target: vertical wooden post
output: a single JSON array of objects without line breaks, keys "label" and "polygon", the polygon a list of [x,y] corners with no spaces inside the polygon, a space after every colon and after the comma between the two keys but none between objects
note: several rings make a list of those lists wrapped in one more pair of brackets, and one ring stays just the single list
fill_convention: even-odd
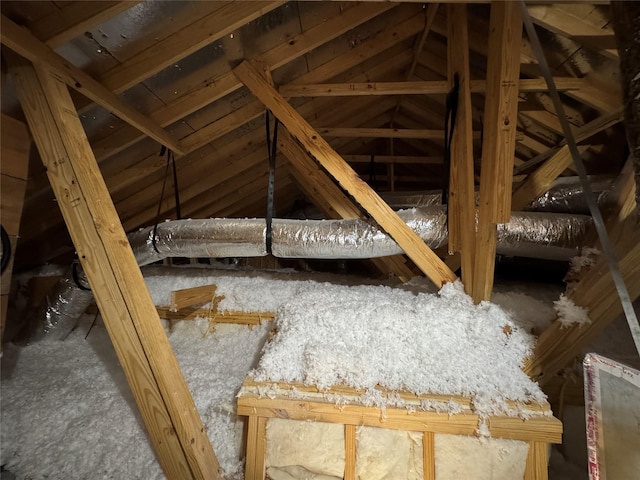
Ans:
[{"label": "vertical wooden post", "polygon": [[490,29],[488,43],[487,78],[485,95],[484,128],[481,169],[479,217],[473,283],[473,298],[476,303],[491,298],[495,265],[496,239],[496,224],[508,222],[510,218],[512,189],[512,177],[514,157],[519,81],[520,47],[522,40],[522,23],[518,2],[493,1],[491,6]]},{"label": "vertical wooden post", "polygon": [[546,443],[533,441],[529,443],[529,450],[526,462],[524,477],[524,480],[548,480],[547,451],[548,446]]},{"label": "vertical wooden post", "polygon": [[58,202],[117,354],[145,424],[154,449],[168,479],[220,479],[219,465],[160,321],[154,305],[121,224],[66,86],[57,76],[39,66],[35,67],[15,56],[9,70],[14,76],[20,100]]},{"label": "vertical wooden post", "polygon": [[356,480],[356,425],[345,424],[345,463],[344,480]]},{"label": "vertical wooden post", "polygon": [[247,442],[247,446],[245,466],[245,480],[262,480],[265,476],[266,437],[266,428],[267,418],[254,415],[250,415],[248,419]]},{"label": "vertical wooden post", "polygon": [[435,436],[434,432],[425,431],[423,434],[423,476],[424,480],[435,480],[436,476],[435,475]]},{"label": "vertical wooden post", "polygon": [[449,4],[447,10],[448,40],[448,75],[450,87],[454,85],[454,74],[459,78],[459,93],[456,123],[454,129],[451,150],[451,167],[448,207],[449,252],[460,252],[462,272],[461,277],[468,295],[472,293],[473,279],[473,260],[475,253],[475,232],[476,228],[475,215],[474,167],[473,152],[472,108],[471,104],[467,15],[467,4]]}]

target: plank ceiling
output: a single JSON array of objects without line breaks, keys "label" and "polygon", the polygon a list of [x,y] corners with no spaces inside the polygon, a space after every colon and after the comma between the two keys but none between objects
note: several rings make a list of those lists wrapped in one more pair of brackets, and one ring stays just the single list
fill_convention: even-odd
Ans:
[{"label": "plank ceiling", "polygon": [[[265,217],[268,167],[264,108],[230,71],[244,59],[257,58],[270,67],[274,82],[284,96],[378,192],[422,191],[442,188],[447,59],[447,6],[417,3],[245,1],[241,2],[167,1],[128,2],[2,1],[2,43],[17,51],[25,48],[47,63],[65,60],[99,83],[98,88],[85,85],[71,93],[126,232],[155,223],[165,176],[167,183],[159,218],[176,218],[172,175],[167,175],[165,158],[159,156],[160,143],[105,109],[112,91],[123,104],[135,110],[147,130],[161,133],[177,147],[177,171],[182,217]],[[618,58],[608,4],[533,2],[528,6],[562,96],[569,121],[585,150],[584,159],[590,174],[616,174],[624,163],[625,149]],[[518,110],[514,181],[521,182],[564,138],[528,38],[523,34],[520,64],[522,82]],[[34,146],[15,268],[59,260],[73,253],[73,247]],[[490,5],[476,2],[469,7],[470,70],[475,83],[472,94],[476,186],[479,174]],[[368,82],[430,81],[434,94],[320,96],[305,96],[303,85]],[[317,200],[296,175],[284,155],[277,155],[275,214],[285,216]],[[23,118],[12,80],[3,65],[2,111],[17,118]]]}]

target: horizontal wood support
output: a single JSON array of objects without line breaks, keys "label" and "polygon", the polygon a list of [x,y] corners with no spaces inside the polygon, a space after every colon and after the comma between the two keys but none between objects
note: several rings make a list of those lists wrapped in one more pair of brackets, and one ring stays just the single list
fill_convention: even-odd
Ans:
[{"label": "horizontal wood support", "polygon": [[448,281],[454,281],[457,277],[435,254],[366,183],[361,180],[357,175],[317,132],[284,100],[255,67],[245,61],[233,70],[240,80],[248,87],[250,91],[268,107],[281,122],[302,144],[340,185],[348,192],[367,210],[383,229],[389,233],[404,251],[429,278],[438,286]]},{"label": "horizontal wood support", "polygon": [[[327,128],[317,127],[315,131],[324,137],[350,137],[373,138],[406,138],[438,140],[444,140],[444,130],[414,129],[388,128]],[[480,132],[473,132],[473,140],[480,140]]]},{"label": "horizontal wood support", "polygon": [[350,163],[370,163],[373,157],[374,163],[391,164],[412,164],[435,165],[441,165],[443,161],[442,156],[421,156],[399,155],[367,155],[347,154],[343,154],[341,158]]},{"label": "horizontal wood support", "polygon": [[[332,96],[399,95],[440,95],[447,94],[451,88],[447,81],[406,81],[404,82],[372,82],[350,83],[306,84],[291,84],[279,86],[278,92],[284,97],[309,97]],[[535,93],[549,91],[544,78],[536,78],[534,79],[520,79],[519,90],[522,93]],[[570,77],[558,77],[554,79],[557,91],[579,90],[584,83],[582,79]],[[470,80],[469,85],[471,93],[484,93],[486,89],[486,80]]]},{"label": "horizontal wood support", "polygon": [[[237,404],[238,415],[272,418],[283,418],[292,420],[326,422],[347,425],[368,426],[399,430],[440,433],[458,435],[476,436],[479,419],[477,414],[469,412],[455,414],[387,407],[383,416],[379,407],[367,407],[357,403],[357,397],[351,399],[345,398],[346,402],[336,406],[335,401],[330,402],[319,399],[298,398],[276,393],[268,396],[259,395],[257,390],[250,391],[243,387],[238,395]],[[548,414],[528,416],[525,420],[517,417],[491,416],[486,420],[492,437],[549,443],[562,443],[562,422]],[[267,389],[269,384],[264,384]]]}]

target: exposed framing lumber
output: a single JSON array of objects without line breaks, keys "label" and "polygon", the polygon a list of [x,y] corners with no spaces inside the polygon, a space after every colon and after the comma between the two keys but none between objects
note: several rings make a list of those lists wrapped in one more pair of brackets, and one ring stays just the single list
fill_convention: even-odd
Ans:
[{"label": "exposed framing lumber", "polygon": [[191,24],[148,48],[108,71],[98,80],[109,89],[115,92],[121,92],[135,85],[202,48],[235,31],[239,28],[255,19],[284,4],[283,0],[276,1],[255,1],[229,2],[202,18],[198,19]]},{"label": "exposed framing lumber", "polygon": [[[513,194],[512,199],[512,211],[522,211],[530,202],[546,192],[554,181],[572,164],[572,157],[566,144],[534,172],[529,175],[523,184],[518,187]],[[581,154],[589,147],[581,146],[579,150]]]},{"label": "exposed framing lumber", "polygon": [[491,5],[490,30],[488,42],[487,79],[487,89],[485,97],[484,140],[482,151],[478,230],[476,244],[473,286],[473,298],[476,303],[491,298],[495,265],[496,239],[496,223],[507,223],[510,218],[513,163],[516,137],[520,47],[522,36],[522,20],[517,3],[494,1]]},{"label": "exposed framing lumber", "polygon": [[205,285],[201,286],[178,290],[171,291],[171,302],[170,309],[177,312],[178,310],[201,303],[210,302],[214,299],[217,287],[214,285]]},{"label": "exposed framing lumber", "polygon": [[[444,139],[444,130],[416,129],[390,128],[353,128],[343,127],[329,128],[315,127],[318,133],[325,137],[350,137],[373,138],[403,138],[426,139],[435,139],[440,140]],[[480,138],[480,132],[477,132],[474,137]]]},{"label": "exposed framing lumber", "polygon": [[124,103],[116,95],[83,71],[73,65],[35,37],[27,30],[20,27],[2,14],[0,28],[0,37],[3,44],[35,64],[44,65],[56,73],[59,78],[67,84],[137,129],[178,154],[182,154],[182,148],[177,140],[156,123]]},{"label": "exposed framing lumber", "polygon": [[454,281],[457,277],[435,254],[393,211],[346,163],[312,127],[278,93],[261,74],[261,73],[246,60],[234,69],[234,73],[265,106],[271,110],[281,122],[340,184],[394,239],[405,252],[428,277],[438,286],[449,281]]},{"label": "exposed framing lumber", "polygon": [[454,86],[454,75],[459,78],[458,104],[456,121],[452,134],[448,205],[449,253],[460,252],[461,268],[461,277],[467,294],[472,294],[476,230],[476,215],[474,175],[472,110],[470,84],[467,8],[466,4],[448,4],[447,8],[448,38],[448,75],[450,87]]},{"label": "exposed framing lumber", "polygon": [[345,461],[344,480],[356,480],[356,425],[344,425],[345,435]]},{"label": "exposed framing lumber", "polygon": [[[567,297],[577,305],[587,309],[591,323],[580,327],[575,325],[563,328],[559,321],[553,322],[539,337],[532,357],[525,361],[523,369],[528,375],[536,379],[542,385],[572,361],[572,359],[612,321],[622,313],[623,309],[610,273],[608,263],[602,256],[598,261],[568,293]],[[640,297],[640,229],[636,228],[630,234],[619,240],[616,249],[621,274],[628,289],[631,302]]]},{"label": "exposed framing lumber", "polygon": [[40,66],[36,68],[19,59],[14,59],[9,68],[15,79],[20,100],[42,159],[46,166],[53,189],[68,226],[82,265],[92,287],[106,326],[148,431],[152,445],[167,477],[171,479],[221,479],[219,465],[165,333],[162,328],[153,303],[108,193],[66,86],[59,78]]},{"label": "exposed framing lumber", "polygon": [[[381,417],[379,408],[360,405],[355,402],[338,406],[333,402],[328,402],[321,397],[295,398],[295,393],[286,390],[269,397],[259,395],[256,388],[244,384],[238,396],[238,415],[271,418],[286,418],[294,420],[327,422],[348,425],[361,425],[398,430],[441,433],[457,435],[477,435],[478,415],[466,409],[457,414],[419,410],[411,411],[401,408],[386,408],[384,418]],[[492,437],[549,443],[561,443],[562,423],[554,417],[536,412],[524,420],[517,417],[491,416],[486,420]],[[323,393],[345,396],[342,392],[331,389]],[[446,398],[445,402],[451,397],[426,395],[419,398]]]},{"label": "exposed framing lumber", "polygon": [[[279,148],[290,161],[291,166],[297,172],[294,176],[308,196],[323,212],[328,218],[340,218],[344,219],[357,218],[364,218],[361,210],[356,206],[307,153],[301,145],[292,137],[288,131],[284,130],[279,135]],[[378,270],[384,274],[391,272],[402,281],[407,281],[415,275],[406,264],[402,256],[393,256],[371,259]]]},{"label": "exposed framing lumber", "polygon": [[127,1],[102,1],[76,2],[66,5],[58,12],[40,19],[28,25],[30,31],[39,39],[45,43],[51,48],[56,48],[111,18],[135,6],[139,1],[125,0]]},{"label": "exposed framing lumber", "polygon": [[[426,156],[404,155],[375,155],[375,162],[380,163],[407,164],[438,165],[442,164],[442,156]],[[371,155],[343,154],[342,156],[348,163],[369,163],[371,160]]]},{"label": "exposed framing lumber", "polygon": [[[623,121],[624,114],[623,107],[619,107],[609,113],[603,115],[585,124],[581,127],[575,130],[574,135],[576,142],[582,142],[599,133]],[[566,145],[566,140],[563,139],[557,147],[550,149],[541,150],[541,154],[517,166],[514,170],[515,175],[530,168],[543,161],[553,154],[557,153],[559,149]]]},{"label": "exposed framing lumber", "polygon": [[[287,97],[353,96],[400,95],[422,95],[445,94],[450,90],[449,82],[445,81],[407,81],[403,82],[375,82],[353,83],[305,84],[289,84],[280,86],[278,90],[282,96]],[[521,79],[519,83],[519,92],[524,93],[533,93],[549,91],[543,78],[535,79]],[[581,78],[559,77],[554,79],[557,83],[558,91],[580,90],[584,82]],[[469,80],[470,92],[475,93],[484,93],[486,88],[486,80]]]},{"label": "exposed framing lumber", "polygon": [[[610,38],[614,33],[610,26],[606,26],[598,27],[553,5],[531,5],[528,10],[533,22],[548,30],[574,40],[578,43],[584,42],[588,47],[592,48],[598,45],[598,38]],[[619,58],[617,48],[602,48],[601,53],[615,60]],[[592,41],[587,40],[591,37]]]}]

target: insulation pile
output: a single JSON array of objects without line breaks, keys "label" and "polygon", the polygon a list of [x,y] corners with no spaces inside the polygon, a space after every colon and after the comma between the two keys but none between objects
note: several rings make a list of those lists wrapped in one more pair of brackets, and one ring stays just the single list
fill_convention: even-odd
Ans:
[{"label": "insulation pile", "polygon": [[[419,278],[396,288],[371,284],[373,280],[329,275],[305,275],[289,271],[265,272],[226,270],[219,268],[146,267],[143,271],[155,305],[169,305],[172,290],[215,284],[218,295],[225,296],[218,307],[222,310],[277,312],[281,318],[277,340],[267,348],[262,364],[257,364],[274,322],[251,328],[238,325],[217,325],[213,333],[206,319],[176,322],[168,336],[227,480],[243,479],[242,420],[235,415],[235,398],[248,372],[317,382],[321,385],[350,382],[357,386],[385,383],[391,388],[459,392],[475,395],[479,407],[496,408],[492,398],[540,399],[540,391],[521,376],[517,365],[531,347],[532,338],[524,332],[555,317],[552,304],[558,292],[535,293],[517,292],[512,284],[494,296],[505,308],[489,303],[474,308],[456,285],[450,285],[436,296],[428,280]],[[93,315],[83,315],[79,323],[58,341],[40,341],[24,347],[5,345],[2,361],[1,434],[0,463],[19,479],[46,480],[102,479],[115,478],[158,480],[165,478],[152,451],[126,381],[100,318],[92,329]],[[308,335],[289,354],[283,349],[295,333]],[[510,364],[500,375],[493,364]],[[298,366],[281,364],[294,356]],[[376,357],[361,357],[368,351],[378,350]],[[352,358],[354,363],[349,368],[338,364]],[[310,368],[304,375],[299,368],[305,364]],[[474,365],[462,366],[472,357]],[[351,313],[333,319],[341,311]],[[338,329],[350,327],[350,335]],[[503,329],[507,324],[512,330],[507,334]]]},{"label": "insulation pile", "polygon": [[[461,282],[446,284],[437,294],[411,292],[382,286],[351,286],[328,285],[301,294],[281,307],[276,318],[278,332],[273,341],[267,345],[258,366],[252,373],[255,380],[262,382],[299,382],[325,390],[339,384],[369,391],[362,401],[384,408],[388,399],[375,394],[377,385],[393,391],[406,391],[418,394],[460,395],[470,398],[476,412],[482,416],[510,413],[506,401],[542,402],[547,398],[520,368],[524,360],[532,351],[534,338],[517,324],[502,308],[488,301],[475,306],[471,298],[465,294]],[[449,408],[453,414],[457,406],[450,404]]]}]

